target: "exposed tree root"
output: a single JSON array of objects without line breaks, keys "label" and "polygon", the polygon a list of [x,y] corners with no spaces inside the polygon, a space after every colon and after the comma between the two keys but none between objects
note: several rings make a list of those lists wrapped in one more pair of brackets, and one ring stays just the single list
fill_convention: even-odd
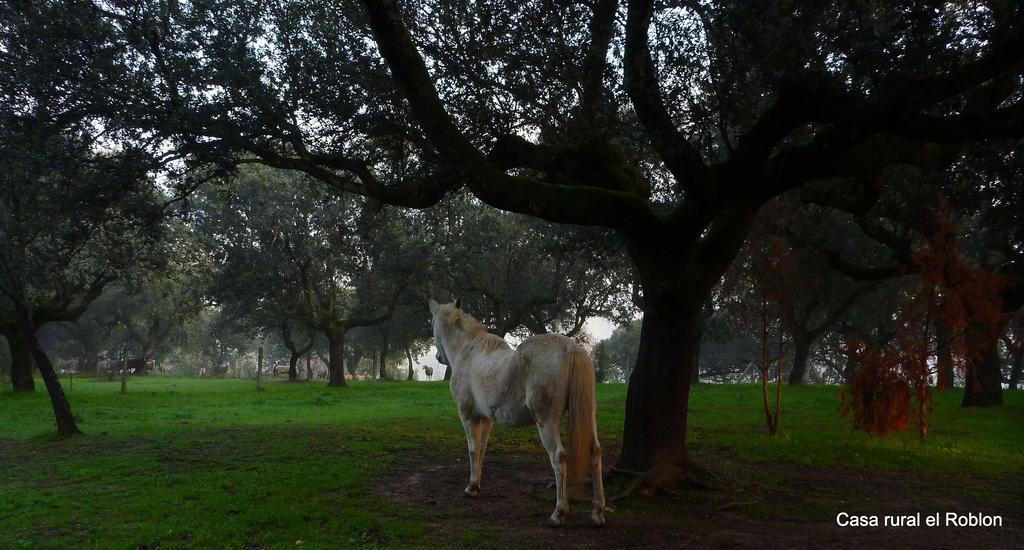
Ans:
[{"label": "exposed tree root", "polygon": [[685,489],[694,489],[720,491],[730,491],[736,488],[736,482],[724,474],[720,473],[698,464],[691,459],[687,458],[667,464],[658,464],[647,471],[636,471],[613,467],[610,471],[610,477],[616,478],[627,475],[631,479],[622,492],[608,498],[608,502],[617,502],[635,493],[644,496],[651,496],[662,494],[679,497],[685,496]]}]

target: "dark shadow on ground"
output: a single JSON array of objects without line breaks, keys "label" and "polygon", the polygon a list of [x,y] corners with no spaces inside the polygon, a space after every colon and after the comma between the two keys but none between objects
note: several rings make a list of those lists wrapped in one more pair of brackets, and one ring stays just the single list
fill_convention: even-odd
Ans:
[{"label": "dark shadow on ground", "polygon": [[[430,540],[442,544],[472,543],[513,548],[643,548],[806,547],[853,548],[898,547],[959,548],[1024,548],[1024,483],[1020,480],[973,479],[968,473],[960,478],[929,479],[913,473],[871,472],[849,469],[761,463],[742,463],[712,454],[698,455],[705,464],[711,463],[737,481],[737,489],[724,491],[688,490],[677,496],[632,496],[616,504],[605,528],[597,529],[589,525],[590,487],[576,490],[566,525],[556,530],[544,524],[554,505],[554,489],[549,487],[552,477],[544,453],[502,453],[489,449],[484,469],[483,492],[474,500],[461,496],[468,477],[467,457],[450,456],[403,463],[382,481],[379,490],[392,501],[424,510],[429,517]],[[1002,515],[1003,527],[838,527],[836,517],[839,512],[879,516],[921,513],[922,522],[927,514],[952,512]],[[615,456],[608,452],[605,463]]]}]

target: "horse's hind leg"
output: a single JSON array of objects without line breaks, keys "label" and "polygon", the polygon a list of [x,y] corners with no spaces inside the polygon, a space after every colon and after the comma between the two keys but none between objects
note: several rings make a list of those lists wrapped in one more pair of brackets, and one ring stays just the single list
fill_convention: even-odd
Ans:
[{"label": "horse's hind leg", "polygon": [[567,455],[560,439],[559,426],[559,418],[549,419],[542,424],[538,424],[538,428],[542,442],[548,454],[551,465],[554,472],[556,488],[556,507],[549,519],[549,524],[556,527],[562,525],[569,508],[567,493]]},{"label": "horse's hind leg", "polygon": [[479,449],[478,470],[477,474],[478,484],[482,483],[482,470],[488,443],[489,439],[494,423],[493,418],[482,418],[480,421]]},{"label": "horse's hind leg", "polygon": [[604,512],[606,502],[604,492],[602,472],[602,450],[595,430],[592,442],[591,449],[590,463],[593,486],[593,501],[594,509],[592,513],[592,520],[596,526],[600,526],[605,523]]},{"label": "horse's hind leg", "polygon": [[485,432],[489,435],[492,420],[488,419],[476,418],[463,418],[463,423],[466,434],[470,463],[470,481],[463,494],[468,497],[475,497],[479,494],[482,468],[483,451],[486,445]]},{"label": "horse's hind leg", "polygon": [[[471,456],[471,466],[475,464],[475,487],[472,474],[471,472],[471,478],[470,485],[467,489],[466,495],[471,497],[476,496],[481,491],[483,465],[488,442],[494,423],[492,418],[483,417],[477,420],[475,428],[475,445],[471,446],[470,452]],[[475,462],[472,457],[475,451]]]}]

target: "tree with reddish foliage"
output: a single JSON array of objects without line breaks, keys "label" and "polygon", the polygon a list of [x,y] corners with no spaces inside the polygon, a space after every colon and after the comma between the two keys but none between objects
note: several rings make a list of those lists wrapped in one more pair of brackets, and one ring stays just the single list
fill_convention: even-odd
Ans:
[{"label": "tree with reddish foliage", "polygon": [[[914,395],[921,439],[926,441],[928,434],[928,417],[931,411],[931,378],[938,370],[931,367],[928,360],[942,349],[946,355],[939,360],[966,372],[968,385],[979,382],[970,376],[971,364],[986,358],[1005,323],[999,294],[1006,281],[1003,276],[968,264],[960,254],[954,224],[949,213],[943,210],[936,215],[933,235],[912,254],[912,262],[917,275],[907,283],[896,311],[892,338],[883,346],[872,346],[860,340],[850,341],[847,352],[859,366],[851,385],[844,394],[844,416],[853,415],[855,427],[881,436],[904,428],[912,414],[910,396]],[[931,329],[934,325],[944,327],[935,336]]]},{"label": "tree with reddish foliage", "polygon": [[[965,396],[976,394],[988,375],[978,364],[991,361],[990,355],[995,355],[996,385],[1002,384],[997,349],[999,336],[1005,323],[1000,291],[1007,283],[1005,276],[966,263],[959,253],[954,228],[946,214],[938,221],[938,229],[925,248],[915,253],[913,260],[924,281],[940,292],[935,296],[934,318],[939,325],[947,328],[953,366],[965,371]],[[997,399],[1001,404],[1001,393]]]},{"label": "tree with reddish foliage", "polygon": [[906,379],[901,370],[901,365],[895,356],[859,340],[852,340],[847,347],[847,352],[859,366],[855,372],[851,384],[841,395],[843,402],[843,417],[853,415],[854,428],[863,430],[874,435],[887,435],[893,431],[899,431],[904,429],[908,421],[910,408],[910,389]]},{"label": "tree with reddish foliage", "polygon": [[[792,283],[800,274],[800,262],[785,239],[767,231],[761,226],[748,240],[737,260],[727,273],[718,291],[724,309],[746,335],[757,343],[757,357],[752,362],[758,366],[762,388],[762,398],[767,430],[770,435],[776,435],[779,425],[781,401],[781,385],[786,349],[791,342],[792,312],[797,309],[798,289]],[[774,405],[770,404],[769,385],[774,369],[776,383]],[[785,212],[772,212],[785,217]]]}]

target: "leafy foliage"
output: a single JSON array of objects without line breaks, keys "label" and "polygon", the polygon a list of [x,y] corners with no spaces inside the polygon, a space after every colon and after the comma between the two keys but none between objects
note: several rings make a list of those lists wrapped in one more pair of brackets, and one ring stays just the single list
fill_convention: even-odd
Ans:
[{"label": "leafy foliage", "polygon": [[[844,395],[844,415],[852,415],[855,427],[880,435],[903,429],[915,412],[910,396],[915,402],[919,430],[922,441],[928,437],[928,417],[931,412],[931,377],[933,373],[930,360],[938,344],[950,346],[955,365],[963,371],[968,360],[977,360],[998,336],[1004,323],[999,293],[1006,279],[990,271],[968,264],[960,255],[953,223],[947,210],[935,214],[934,234],[912,254],[917,276],[908,279],[896,310],[892,335],[886,345],[875,347],[861,341],[850,341],[847,351],[859,366],[850,388]],[[930,330],[934,323],[941,323],[948,328],[949,342],[936,342]]]}]

